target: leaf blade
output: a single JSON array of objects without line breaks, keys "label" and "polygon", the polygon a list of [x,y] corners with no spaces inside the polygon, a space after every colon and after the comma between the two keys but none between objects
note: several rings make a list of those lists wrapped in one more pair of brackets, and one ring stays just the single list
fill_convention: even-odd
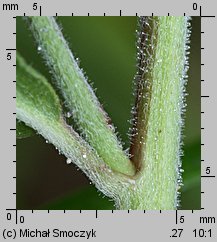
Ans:
[{"label": "leaf blade", "polygon": [[35,133],[35,131],[33,129],[28,126],[27,126],[22,122],[18,120],[16,120],[16,139],[21,139],[30,137],[34,135]]},{"label": "leaf blade", "polygon": [[[61,109],[60,104],[58,98],[55,93],[51,86],[42,75],[37,72],[29,66],[27,66],[23,58],[17,53],[17,87],[16,91],[18,100],[17,101],[17,108],[19,109],[21,106],[30,113],[31,111],[35,116],[35,117],[44,119],[45,118],[49,120],[46,120],[51,122],[60,120],[61,113]],[[31,110],[31,106],[34,107]],[[18,113],[18,119],[19,117],[19,111]],[[47,115],[49,112],[49,116]]]}]

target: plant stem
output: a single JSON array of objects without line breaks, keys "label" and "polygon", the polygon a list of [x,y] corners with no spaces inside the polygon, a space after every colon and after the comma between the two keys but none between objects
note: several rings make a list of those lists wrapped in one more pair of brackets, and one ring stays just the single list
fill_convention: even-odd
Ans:
[{"label": "plant stem", "polygon": [[[78,66],[63,37],[58,26],[52,17],[29,17],[31,30],[48,65],[53,72],[55,80],[65,99],[68,109],[73,112],[73,116],[84,137],[96,150],[92,150],[83,140],[85,149],[90,153],[91,164],[84,172],[92,172],[89,176],[103,193],[113,198],[118,209],[164,210],[177,208],[179,189],[182,184],[180,154],[181,156],[181,132],[183,125],[182,115],[185,108],[184,96],[188,65],[188,45],[190,32],[188,28],[189,24],[189,17],[139,17],[138,50],[138,70],[135,80],[137,84],[136,103],[134,110],[134,120],[130,152],[132,156],[132,163],[124,153],[112,129],[108,126],[107,116],[100,106],[96,97]],[[74,155],[70,153],[70,147],[79,146],[77,157],[82,156],[82,144],[79,136],[76,136],[79,141],[78,145],[67,130],[64,125],[57,130],[52,130],[52,124],[49,131],[42,134],[45,138],[49,135],[55,135],[52,142],[55,146],[58,140],[64,143],[63,152],[68,158]],[[24,113],[23,118],[27,115],[31,122],[35,122],[30,113]],[[20,119],[28,125],[28,120]],[[110,167],[112,171],[103,163],[101,159]],[[37,128],[32,125],[37,131],[43,126]],[[23,112],[29,109],[24,107]]]},{"label": "plant stem", "polygon": [[[136,182],[135,191],[134,195],[128,194],[131,209],[175,209],[178,204],[177,194],[180,187],[182,185],[180,156],[181,134],[183,123],[182,115],[185,107],[184,101],[185,91],[186,73],[188,68],[187,53],[189,37],[189,32],[188,27],[189,23],[187,17],[142,17],[140,20],[140,28],[138,36],[138,71],[135,79],[137,83],[137,92],[136,105],[134,109],[134,123],[131,146],[132,159],[137,165],[138,172]],[[125,208],[127,199],[124,199],[121,208]],[[129,206],[129,200],[126,205]]]},{"label": "plant stem", "polygon": [[89,145],[72,129],[65,122],[62,116],[62,111],[59,99],[52,87],[44,77],[30,66],[28,66],[22,57],[17,53],[16,69],[17,67],[16,75],[17,85],[16,92],[17,96],[16,109],[17,118],[34,129],[40,134],[49,142],[53,144],[60,153],[65,155],[69,164],[73,162],[83,171],[99,190],[116,201],[118,203],[117,195],[124,184],[126,184],[126,177],[112,171]]},{"label": "plant stem", "polygon": [[85,139],[96,150],[98,154],[104,161],[110,167],[115,171],[131,176],[135,175],[135,167],[124,152],[120,143],[115,135],[113,126],[108,124],[108,118],[106,113],[102,109],[92,89],[89,85],[84,75],[79,67],[64,38],[58,26],[53,17],[28,17],[30,28],[38,45],[38,49],[42,54],[46,62],[53,74],[55,81],[61,92],[66,102],[66,105],[68,109],[72,114],[78,129]]}]

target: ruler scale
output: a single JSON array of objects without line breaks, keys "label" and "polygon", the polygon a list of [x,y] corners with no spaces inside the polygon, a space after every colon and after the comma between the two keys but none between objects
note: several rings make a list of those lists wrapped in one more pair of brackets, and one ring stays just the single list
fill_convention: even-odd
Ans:
[{"label": "ruler scale", "polygon": [[[1,166],[1,214],[0,219],[2,240],[13,239],[20,241],[25,239],[42,241],[67,240],[85,239],[99,241],[107,241],[116,240],[130,241],[138,239],[150,239],[156,241],[160,239],[179,239],[179,241],[195,241],[202,238],[208,241],[216,241],[217,236],[216,221],[216,177],[215,150],[216,118],[215,113],[217,101],[214,91],[217,90],[214,71],[216,47],[216,15],[217,3],[213,1],[196,1],[192,2],[186,1],[165,1],[160,4],[155,1],[148,2],[142,1],[134,1],[130,3],[123,1],[110,1],[102,4],[100,0],[86,1],[82,0],[76,3],[69,1],[26,1],[2,1],[0,8],[1,36],[1,71],[2,83],[1,95],[2,125],[1,151],[2,155]],[[200,16],[201,20],[201,121],[201,150],[202,154],[201,161],[201,210],[145,211],[89,210],[16,210],[16,113],[15,109],[16,91],[16,16],[27,16],[29,15],[78,16],[172,16]],[[6,103],[7,109],[2,105]]]}]

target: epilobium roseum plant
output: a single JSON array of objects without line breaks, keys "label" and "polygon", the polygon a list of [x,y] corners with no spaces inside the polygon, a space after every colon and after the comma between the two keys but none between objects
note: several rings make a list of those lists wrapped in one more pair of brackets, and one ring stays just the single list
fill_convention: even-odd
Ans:
[{"label": "epilobium roseum plant", "polygon": [[[176,209],[179,203],[179,190],[182,183],[180,153],[181,155],[181,136],[183,125],[182,115],[185,108],[185,85],[187,76],[189,40],[190,33],[188,17],[139,17],[137,33],[137,72],[134,79],[136,97],[133,112],[131,135],[131,145],[128,154],[124,151],[121,144],[116,135],[114,127],[109,120],[108,114],[104,111],[66,42],[58,25],[53,17],[27,17],[26,19],[37,44],[38,50],[43,57],[53,75],[54,81],[65,101],[64,104],[68,111],[68,115],[72,117],[76,125],[76,131],[66,122],[66,118],[63,114],[63,109],[57,94],[45,77],[35,70],[17,53],[17,119],[35,130],[58,149],[61,153],[65,155],[67,164],[73,163],[80,168],[102,193],[114,200],[117,209],[140,209],[145,210],[162,209]],[[17,131],[17,136],[27,136],[31,133],[31,129],[25,128],[23,124],[18,122]]]}]

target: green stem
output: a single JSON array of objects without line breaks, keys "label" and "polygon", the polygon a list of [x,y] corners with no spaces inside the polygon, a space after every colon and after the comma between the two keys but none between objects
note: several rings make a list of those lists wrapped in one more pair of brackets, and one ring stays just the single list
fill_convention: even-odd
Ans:
[{"label": "green stem", "polygon": [[53,17],[28,17],[30,28],[38,45],[38,49],[42,54],[53,73],[56,84],[59,88],[66,102],[66,105],[68,109],[72,114],[78,129],[83,136],[97,152],[99,156],[103,159],[105,163],[111,167],[115,171],[131,176],[135,175],[135,170],[134,166],[124,152],[121,145],[114,132],[112,125],[108,125],[108,118],[106,113],[102,109],[95,95],[78,65],[65,40],[58,26]]},{"label": "green stem", "polygon": [[[99,156],[78,136],[73,137],[66,129],[66,124],[58,126],[59,122],[49,126],[49,120],[45,121],[50,130],[41,134],[46,138],[54,135],[51,142],[55,145],[59,140],[63,143],[62,150],[67,157],[73,157],[74,152],[78,158],[82,156],[83,148],[88,149],[85,153],[90,152],[90,165],[85,172],[91,172],[90,178],[96,182],[98,188],[105,194],[113,198],[118,209],[140,209],[144,210],[169,209],[176,209],[178,202],[178,191],[181,185],[181,163],[180,159],[181,133],[183,123],[182,116],[185,106],[184,99],[186,76],[188,66],[187,55],[188,42],[190,33],[188,29],[189,21],[188,17],[140,17],[140,26],[138,42],[138,72],[135,78],[138,86],[136,104],[134,111],[134,125],[132,134],[131,163],[123,151],[114,133],[108,126],[106,116],[78,66],[53,18],[49,17],[30,17],[30,26],[41,51],[49,66],[53,71],[56,82],[60,89],[69,109],[73,112],[73,116],[78,126],[88,142],[94,147]],[[43,123],[31,117],[38,117],[37,112],[33,115],[29,113],[28,107],[19,108],[19,119],[37,130],[43,129]],[[112,170],[100,162],[101,157]],[[70,147],[78,147],[78,151],[71,150]],[[83,170],[85,166],[84,159],[81,159]],[[135,164],[137,172],[134,178],[135,170],[133,164]],[[52,130],[55,125],[59,130]],[[23,103],[28,103],[27,98]],[[129,178],[121,173],[129,175]],[[30,121],[35,125],[30,125]],[[22,104],[22,100],[18,106]],[[28,120],[24,120],[28,116]]]},{"label": "green stem", "polygon": [[85,173],[98,189],[118,203],[117,195],[122,187],[125,187],[127,177],[120,174],[113,172],[103,161],[91,147],[70,127],[66,124],[62,115],[62,111],[59,99],[52,87],[44,77],[30,66],[28,66],[22,57],[17,53],[16,69],[17,67],[16,76],[17,83],[16,94],[17,97],[16,108],[17,119],[23,122],[34,129],[40,134],[49,142],[53,144],[59,151],[67,157],[67,163],[69,164],[73,162]]},{"label": "green stem", "polygon": [[181,132],[183,124],[182,116],[185,105],[184,103],[186,75],[188,64],[186,55],[187,45],[189,38],[188,21],[188,17],[142,17],[140,20],[140,28],[138,42],[138,65],[139,69],[136,76],[137,86],[137,97],[134,115],[134,127],[132,135],[132,144],[131,148],[132,158],[137,165],[137,169],[139,170],[133,195],[128,193],[128,199],[123,198],[123,203],[121,208],[125,208],[127,200],[127,206],[130,204],[131,209],[176,209],[178,202],[177,194],[182,182],[180,169],[181,165],[180,156]]}]

